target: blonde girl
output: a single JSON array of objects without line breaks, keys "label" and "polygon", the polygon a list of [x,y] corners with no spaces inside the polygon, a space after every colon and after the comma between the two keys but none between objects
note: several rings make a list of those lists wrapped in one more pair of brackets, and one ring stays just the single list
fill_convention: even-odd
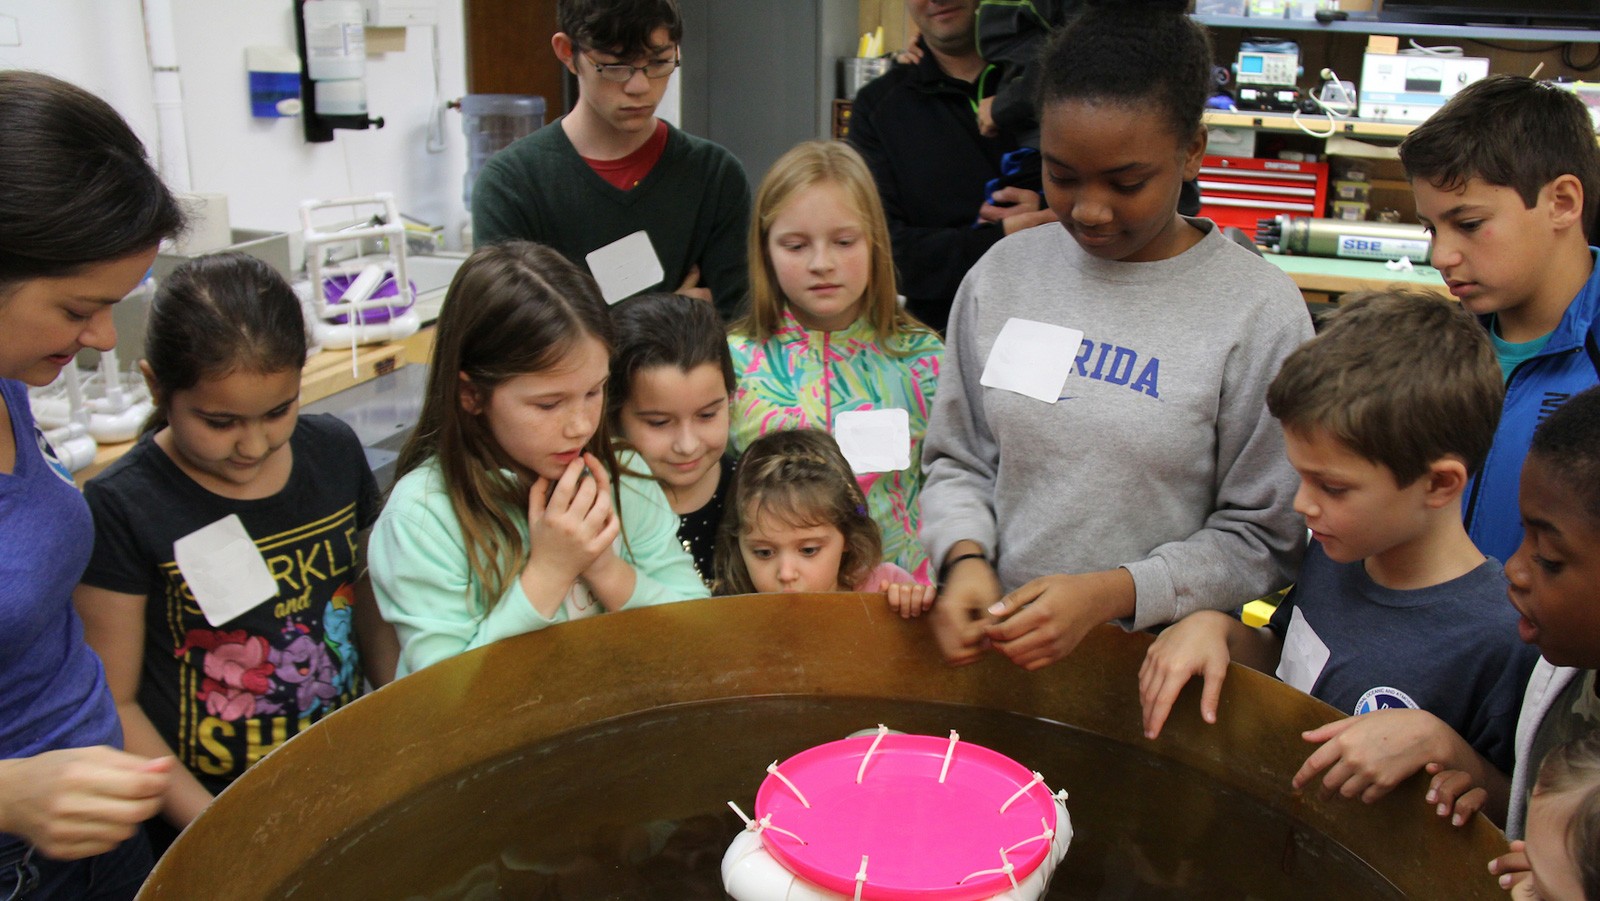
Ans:
[{"label": "blonde girl", "polygon": [[479,249],[465,262],[449,288],[441,314],[421,417],[398,462],[396,483],[373,532],[370,568],[382,617],[395,625],[401,645],[397,676],[509,636],[597,613],[705,596],[705,589],[675,537],[677,519],[654,479],[616,479],[621,467],[645,473],[644,463],[612,452],[602,412],[613,342],[609,317],[595,281],[549,247],[526,242],[508,242]]},{"label": "blonde girl", "polygon": [[919,616],[931,606],[935,593],[933,587],[916,583],[910,573],[883,558],[880,530],[867,514],[862,490],[833,438],[820,430],[803,429],[775,432],[757,439],[748,449],[732,481],[717,550],[719,592],[726,594],[854,591],[885,592],[892,608],[903,617]]},{"label": "blonde girl", "polygon": [[[299,416],[298,401],[307,346],[299,302],[291,286],[264,262],[236,252],[199,258],[164,278],[150,309],[142,369],[158,406],[138,444],[84,488],[95,522],[94,552],[73,598],[88,640],[103,661],[129,750],[150,756],[175,755],[182,764],[163,800],[162,812],[145,827],[158,854],[220,792],[272,747],[359,696],[364,674],[373,674],[372,640],[357,648],[357,626],[382,625],[370,611],[356,535],[372,525],[381,499],[360,442],[349,426],[329,415]],[[209,562],[204,551],[184,550],[185,544],[231,524],[246,538],[230,546],[225,567],[232,581],[252,569],[273,586],[274,595],[237,598],[193,562]]]},{"label": "blonde girl", "polygon": [[[739,454],[760,436],[780,430],[813,428],[839,433],[841,413],[871,413],[872,429],[883,428],[893,438],[879,442],[881,450],[910,458],[904,469],[857,473],[871,518],[878,524],[886,557],[910,572],[921,583],[931,582],[927,556],[918,539],[921,448],[944,350],[940,337],[898,307],[886,219],[871,174],[856,151],[839,142],[808,142],[793,148],[773,165],[757,193],[749,237],[750,311],[732,328],[729,340],[738,384],[732,404],[732,445]],[[899,414],[903,410],[905,427],[892,422]]]}]

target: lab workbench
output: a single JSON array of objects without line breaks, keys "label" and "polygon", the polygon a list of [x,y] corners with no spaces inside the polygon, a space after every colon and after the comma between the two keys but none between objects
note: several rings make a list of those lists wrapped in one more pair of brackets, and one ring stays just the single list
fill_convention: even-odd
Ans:
[{"label": "lab workbench", "polygon": [[[1408,289],[1433,293],[1447,298],[1451,298],[1437,269],[1419,264],[1409,271],[1393,271],[1380,262],[1268,253],[1263,256],[1291,277],[1303,293],[1332,296],[1355,291],[1381,290],[1398,285]],[[1323,300],[1329,298],[1307,296],[1307,300]]]},{"label": "lab workbench", "polygon": [[[358,347],[353,368],[349,349],[325,350],[311,357],[303,369],[300,400],[302,409],[351,388],[396,371],[410,363],[425,364],[431,349],[433,329],[429,327],[403,341]],[[134,445],[134,441],[100,445],[91,464],[73,474],[80,486],[124,454]]]},{"label": "lab workbench", "polygon": [[[431,356],[435,322],[444,298],[445,290],[466,255],[458,252],[408,258],[408,274],[418,291],[415,310],[425,324],[418,332],[402,340],[362,346],[356,349],[354,367],[350,349],[327,349],[310,357],[303,368],[300,401],[303,412],[319,412],[315,405],[329,398],[398,371],[409,364],[424,368]],[[104,469],[126,452],[134,442],[100,445],[91,464],[74,474],[77,484],[81,486],[91,477]]]}]

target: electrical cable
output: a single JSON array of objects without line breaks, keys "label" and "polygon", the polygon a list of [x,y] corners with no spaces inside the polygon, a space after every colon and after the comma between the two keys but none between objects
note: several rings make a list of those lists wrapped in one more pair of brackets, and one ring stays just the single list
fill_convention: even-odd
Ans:
[{"label": "electrical cable", "polygon": [[1492,49],[1506,52],[1527,53],[1545,53],[1571,47],[1571,42],[1561,43],[1552,43],[1546,46],[1534,47],[1519,47],[1478,39],[1473,39],[1473,43]]},{"label": "electrical cable", "polygon": [[1415,39],[1409,39],[1409,49],[1401,51],[1399,55],[1406,56],[1427,56],[1453,58],[1463,57],[1465,55],[1462,46],[1444,45],[1433,47],[1428,47],[1418,44]]},{"label": "electrical cable", "polygon": [[1600,67],[1600,47],[1597,47],[1595,58],[1586,64],[1581,65],[1576,62],[1574,57],[1575,45],[1570,43],[1562,49],[1561,60],[1567,67],[1580,72],[1590,72]]},{"label": "electrical cable", "polygon": [[[1321,139],[1331,138],[1336,134],[1338,120],[1354,114],[1357,103],[1350,91],[1331,68],[1323,68],[1319,74],[1324,80],[1324,86],[1317,92],[1313,92],[1306,95],[1328,120],[1327,132],[1313,131],[1301,118],[1302,112],[1297,106],[1291,120],[1301,131],[1309,136]],[[1330,87],[1342,96],[1332,101],[1325,101],[1318,93],[1327,91]]]}]

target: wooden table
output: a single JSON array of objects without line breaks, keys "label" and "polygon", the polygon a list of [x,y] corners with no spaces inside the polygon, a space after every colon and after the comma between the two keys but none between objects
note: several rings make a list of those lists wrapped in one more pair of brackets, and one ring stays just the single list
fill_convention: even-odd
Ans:
[{"label": "wooden table", "polygon": [[[412,363],[426,364],[428,356],[431,352],[433,329],[429,327],[403,341],[363,346],[357,349],[354,369],[351,364],[351,353],[348,349],[323,351],[310,358],[303,369],[300,400],[301,405],[309,404]],[[133,446],[134,441],[100,445],[92,462],[73,476],[80,487],[91,477],[103,470]]]}]

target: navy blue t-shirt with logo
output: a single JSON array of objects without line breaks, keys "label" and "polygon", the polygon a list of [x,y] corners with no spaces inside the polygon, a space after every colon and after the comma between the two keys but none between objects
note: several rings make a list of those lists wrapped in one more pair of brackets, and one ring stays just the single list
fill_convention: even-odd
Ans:
[{"label": "navy blue t-shirt with logo", "polygon": [[1515,728],[1526,683],[1537,657],[1537,650],[1521,642],[1516,630],[1517,615],[1507,599],[1502,565],[1492,558],[1464,575],[1442,584],[1415,590],[1392,590],[1373,582],[1361,561],[1342,565],[1330,560],[1315,541],[1308,548],[1297,583],[1268,624],[1285,642],[1278,677],[1349,715],[1381,709],[1408,708],[1427,710],[1449,725],[1486,759],[1508,774],[1513,764]]}]

